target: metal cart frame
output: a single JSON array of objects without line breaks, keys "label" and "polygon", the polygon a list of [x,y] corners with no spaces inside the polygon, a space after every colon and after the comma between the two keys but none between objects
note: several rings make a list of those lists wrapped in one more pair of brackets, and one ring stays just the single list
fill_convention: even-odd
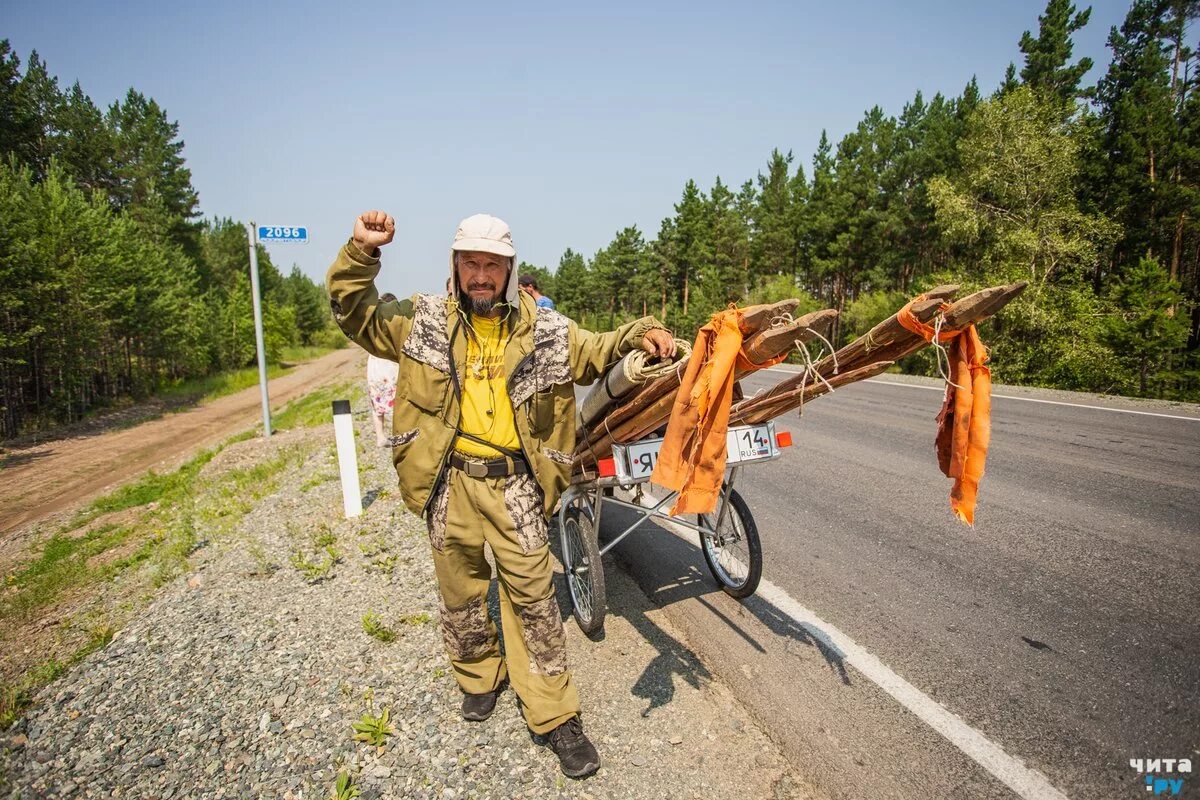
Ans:
[{"label": "metal cart frame", "polygon": [[[723,591],[740,600],[755,593],[761,576],[762,558],[758,531],[747,503],[734,488],[744,466],[781,458],[783,448],[791,445],[790,433],[777,434],[773,420],[762,424],[731,427],[727,433],[728,461],[717,507],[711,515],[694,515],[695,520],[669,515],[666,510],[679,494],[672,490],[647,507],[641,501],[663,438],[650,438],[613,447],[613,458],[602,460],[597,471],[580,474],[563,494],[557,516],[563,564],[576,623],[590,636],[602,630],[606,607],[602,557],[650,519],[660,519],[698,532],[705,561]],[[605,504],[633,511],[638,518],[600,548],[598,534]],[[616,497],[617,490],[633,491],[635,503]],[[745,571],[730,568],[740,561]]]}]

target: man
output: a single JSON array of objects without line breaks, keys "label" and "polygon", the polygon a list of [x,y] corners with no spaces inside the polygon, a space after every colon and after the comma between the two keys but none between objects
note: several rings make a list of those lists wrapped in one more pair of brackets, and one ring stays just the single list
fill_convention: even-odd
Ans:
[{"label": "man", "polygon": [[552,310],[556,308],[552,299],[541,293],[535,278],[532,274],[525,274],[519,277],[519,288],[533,297],[538,307],[547,308]]},{"label": "man", "polygon": [[[491,715],[506,678],[518,695],[528,727],[548,740],[567,776],[584,777],[599,768],[599,755],[582,731],[578,696],[566,664],[565,637],[555,597],[546,519],[569,482],[575,437],[574,383],[590,384],[610,365],[637,346],[663,358],[674,355],[675,341],[653,318],[643,318],[604,335],[588,332],[518,290],[514,268],[516,253],[507,224],[482,213],[462,220],[451,248],[449,296],[415,295],[409,300],[381,305],[373,282],[379,270],[379,248],[393,241],[396,224],[385,212],[370,211],[356,219],[353,236],[329,270],[327,280],[333,313],[343,331],[370,353],[400,362],[391,441],[402,497],[408,508],[426,520],[440,595],[443,640],[463,697],[462,714],[466,720],[481,721]],[[486,541],[496,560],[505,651],[502,657],[486,605],[491,572],[482,552]]]}]

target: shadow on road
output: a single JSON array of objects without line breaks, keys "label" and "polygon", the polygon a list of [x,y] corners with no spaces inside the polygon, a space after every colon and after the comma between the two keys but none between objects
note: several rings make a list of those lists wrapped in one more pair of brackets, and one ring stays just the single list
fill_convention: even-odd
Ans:
[{"label": "shadow on road", "polygon": [[[703,558],[696,548],[652,522],[647,522],[612,551],[625,569],[637,582],[648,597],[661,608],[692,599],[706,608],[713,616],[760,653],[766,653],[768,648],[719,607],[734,600],[725,597],[703,563]],[[844,655],[819,629],[797,622],[763,597],[752,596],[740,602],[742,607],[776,635],[792,642],[816,649],[842,684],[850,685],[851,681],[844,662]],[[608,506],[602,519],[603,531],[622,530],[634,521],[633,512]]]},{"label": "shadow on road", "polygon": [[53,454],[53,450],[41,450],[39,451],[25,451],[11,452],[0,459],[0,470],[9,468],[22,466],[32,463],[37,460]]},{"label": "shadow on road", "polygon": [[[631,694],[646,701],[647,705],[641,713],[646,717],[655,709],[669,704],[675,696],[675,675],[695,689],[713,677],[693,650],[670,635],[645,614],[651,603],[638,592],[621,592],[610,578],[607,611],[608,616],[624,618],[656,652],[631,688]],[[569,590],[563,573],[555,573],[556,593],[565,626],[574,626]],[[550,541],[552,553],[562,562],[557,527],[551,526]],[[604,567],[609,570],[615,566],[611,559],[606,557]],[[592,637],[594,641],[604,641],[604,635],[603,631]]]}]

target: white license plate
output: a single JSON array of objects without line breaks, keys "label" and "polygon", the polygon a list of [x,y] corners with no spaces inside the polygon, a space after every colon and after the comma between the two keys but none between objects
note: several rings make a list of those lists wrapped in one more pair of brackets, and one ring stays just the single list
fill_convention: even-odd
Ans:
[{"label": "white license plate", "polygon": [[[730,429],[727,434],[727,464],[732,464],[771,457],[773,441],[771,431],[767,424],[753,426],[746,426]],[[619,475],[620,479],[637,481],[648,479],[654,469],[663,440],[655,439],[617,447],[624,451],[628,466],[628,473]]]},{"label": "white license plate", "polygon": [[731,429],[727,435],[727,463],[731,463],[769,457],[772,455],[772,439],[767,424],[753,426],[747,426]]}]

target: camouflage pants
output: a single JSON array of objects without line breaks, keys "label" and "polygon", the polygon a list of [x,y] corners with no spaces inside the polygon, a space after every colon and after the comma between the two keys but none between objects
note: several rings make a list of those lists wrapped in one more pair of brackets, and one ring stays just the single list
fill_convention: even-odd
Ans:
[{"label": "camouflage pants", "polygon": [[[452,467],[435,495],[428,514],[427,523],[441,598],[441,622],[444,641],[459,686],[467,693],[480,694],[494,690],[507,677],[521,701],[527,724],[535,733],[544,734],[579,712],[578,694],[567,669],[564,632],[555,593],[546,524],[536,483],[527,475],[498,478],[474,478]],[[484,556],[484,542],[491,546],[497,568],[501,623],[504,631],[504,655],[500,651],[498,637],[485,605],[492,571]]]}]

